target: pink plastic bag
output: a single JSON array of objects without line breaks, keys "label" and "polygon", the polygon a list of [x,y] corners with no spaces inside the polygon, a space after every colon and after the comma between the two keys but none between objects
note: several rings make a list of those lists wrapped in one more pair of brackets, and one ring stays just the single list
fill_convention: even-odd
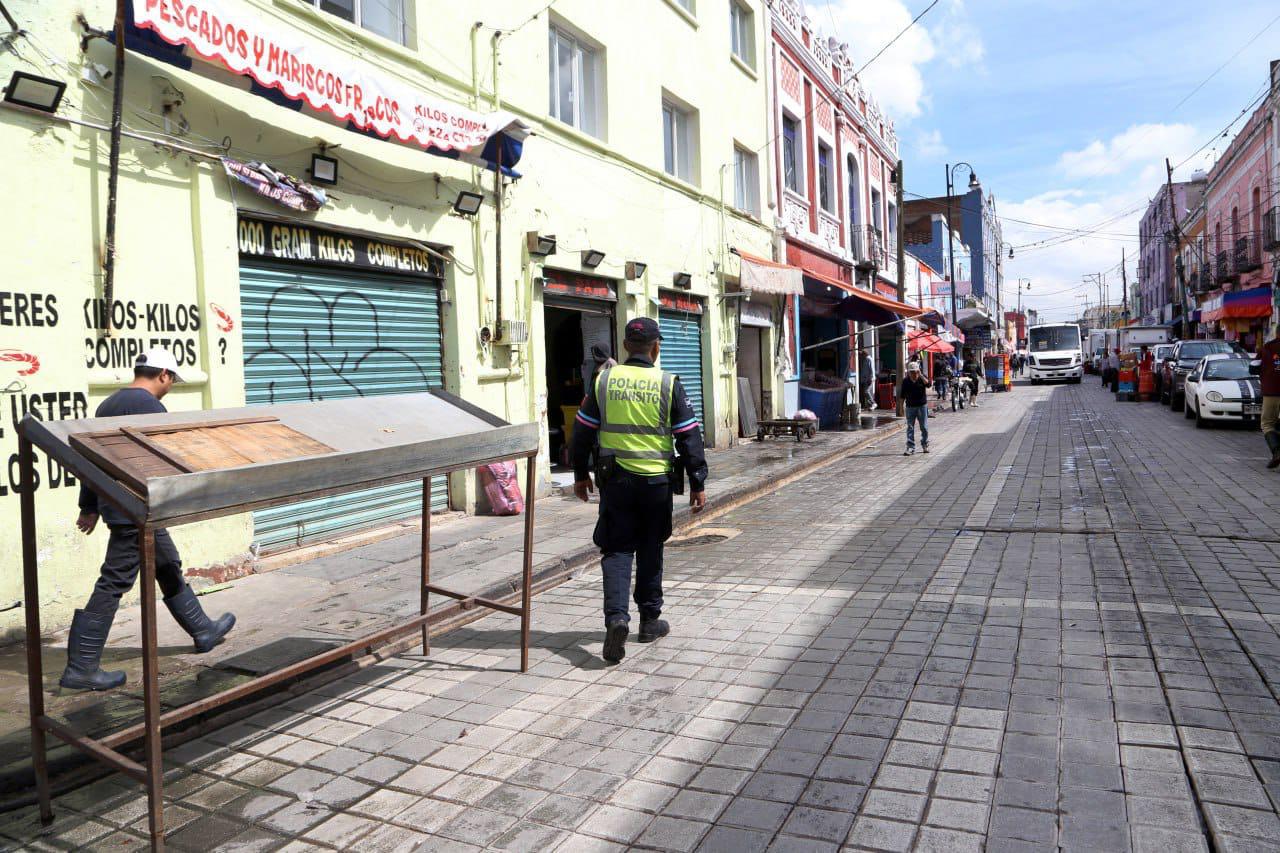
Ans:
[{"label": "pink plastic bag", "polygon": [[514,460],[483,465],[478,469],[481,485],[490,504],[492,513],[499,516],[518,515],[523,512],[524,502],[518,482],[517,466]]}]

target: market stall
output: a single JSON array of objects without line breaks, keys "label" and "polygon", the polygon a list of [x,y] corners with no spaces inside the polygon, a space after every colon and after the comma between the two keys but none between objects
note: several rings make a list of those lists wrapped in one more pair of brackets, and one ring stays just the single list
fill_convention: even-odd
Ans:
[{"label": "market stall", "polygon": [[[146,785],[152,848],[163,849],[161,729],[420,629],[424,654],[429,652],[429,596],[433,593],[521,617],[521,671],[528,666],[535,460],[538,448],[538,425],[511,425],[449,394],[435,391],[367,400],[360,398],[209,411],[63,421],[40,421],[28,416],[18,425],[29,694],[34,768],[42,821],[52,820],[45,737],[49,733]],[[422,483],[421,604],[418,616],[197,701],[161,713],[157,647],[155,531],[198,521],[411,480]],[[35,447],[65,467],[136,523],[139,534],[144,723],[94,740],[45,714],[39,604],[40,598],[35,503]],[[525,458],[527,479],[522,588],[518,607],[435,586],[430,579],[431,477],[490,463]],[[118,750],[142,737],[146,756],[141,764]]]}]

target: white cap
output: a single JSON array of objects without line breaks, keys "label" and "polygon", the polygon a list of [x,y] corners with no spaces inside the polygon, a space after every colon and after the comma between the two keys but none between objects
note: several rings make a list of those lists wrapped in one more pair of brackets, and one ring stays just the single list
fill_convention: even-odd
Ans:
[{"label": "white cap", "polygon": [[907,364],[907,372],[920,372],[921,368],[919,363],[914,361]]},{"label": "white cap", "polygon": [[171,351],[163,348],[153,347],[138,357],[134,366],[155,368],[173,373],[175,381],[182,381],[178,371],[178,365]]}]

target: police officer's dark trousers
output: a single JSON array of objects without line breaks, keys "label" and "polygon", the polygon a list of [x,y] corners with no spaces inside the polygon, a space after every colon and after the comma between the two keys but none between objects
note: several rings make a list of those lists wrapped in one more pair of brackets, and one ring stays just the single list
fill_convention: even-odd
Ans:
[{"label": "police officer's dark trousers", "polygon": [[619,470],[601,490],[601,509],[594,535],[594,543],[601,548],[604,596],[604,611],[606,626],[617,619],[629,621],[628,594],[631,588],[633,561],[636,566],[634,598],[642,620],[657,619],[661,613],[663,544],[671,535],[673,500],[668,475],[643,476]]},{"label": "police officer's dark trousers", "polygon": [[[89,612],[112,616],[116,611],[122,596],[134,586],[140,570],[140,560],[138,530],[135,526],[111,526],[106,556],[100,570],[100,575],[93,592],[84,609]],[[180,554],[166,530],[156,530],[154,534],[156,580],[165,598],[170,598],[182,591],[185,585]]]}]

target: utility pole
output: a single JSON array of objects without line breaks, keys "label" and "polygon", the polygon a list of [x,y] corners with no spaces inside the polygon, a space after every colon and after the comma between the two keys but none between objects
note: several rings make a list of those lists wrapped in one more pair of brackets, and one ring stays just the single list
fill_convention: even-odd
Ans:
[{"label": "utility pole", "polygon": [[[1175,293],[1173,303],[1178,306],[1180,315],[1184,329],[1187,322],[1187,311],[1184,302],[1185,283],[1183,279],[1185,272],[1179,275],[1174,260],[1180,240],[1180,233],[1174,201],[1174,194],[1172,176],[1172,168],[1170,160],[1166,157],[1167,189],[1168,203],[1171,221],[1172,240],[1169,247],[1169,268],[1174,271],[1176,279],[1174,287]],[[1183,330],[1179,330],[1178,338],[1184,337]]]},{"label": "utility pole", "polygon": [[[905,230],[904,201],[904,181],[903,162],[900,158],[897,162],[895,173],[896,181],[895,192],[897,216],[896,229],[897,298],[899,302],[905,302]],[[906,376],[906,360],[908,356],[908,343],[904,325],[899,337],[898,350],[899,381]],[[905,413],[905,403],[900,393],[897,397],[896,415],[902,417]]]},{"label": "utility pole", "polygon": [[1126,252],[1122,246],[1122,265],[1121,263],[1123,311],[1122,319],[1126,325],[1129,317],[1128,298],[1127,273],[1126,268]]}]

